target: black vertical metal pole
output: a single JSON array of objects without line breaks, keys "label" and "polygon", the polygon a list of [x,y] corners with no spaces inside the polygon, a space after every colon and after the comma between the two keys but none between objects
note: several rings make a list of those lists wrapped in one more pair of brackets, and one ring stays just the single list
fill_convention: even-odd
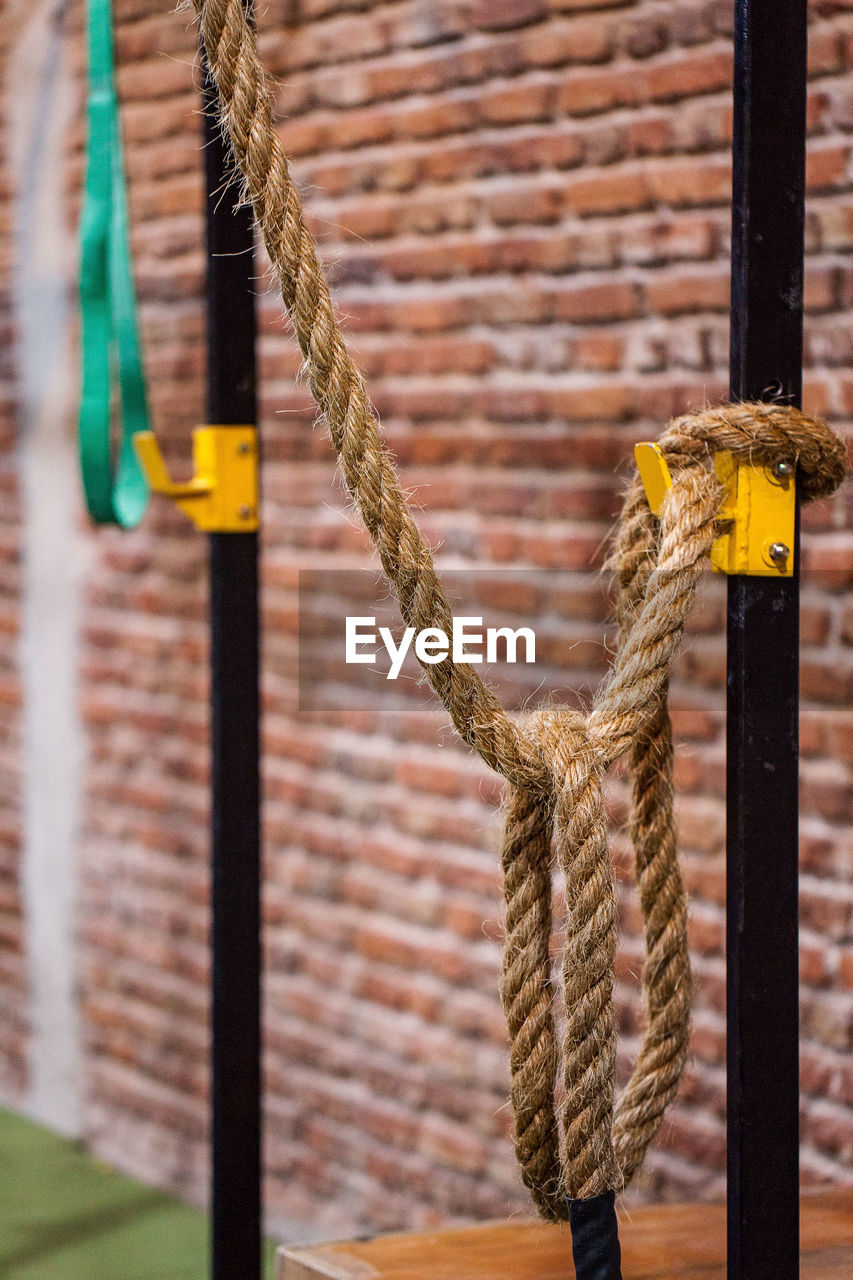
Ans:
[{"label": "black vertical metal pole", "polygon": [[[729,579],[727,776],[728,1280],[795,1280],[799,1271],[798,1102],[798,799],[799,529],[792,578],[734,576]],[[734,95],[731,392],[735,400],[780,398],[798,406],[801,394],[807,0],[736,0]]]},{"label": "black vertical metal pole", "polygon": [[[212,1116],[211,1273],[214,1280],[259,1280],[261,1273],[260,868],[258,535],[254,531],[209,535],[211,670],[212,838],[212,1057],[211,1064]],[[241,194],[232,163],[216,122],[215,92],[208,75],[203,92],[207,198],[207,293],[208,421],[211,425],[256,424],[256,328],[251,210],[235,207]]]}]

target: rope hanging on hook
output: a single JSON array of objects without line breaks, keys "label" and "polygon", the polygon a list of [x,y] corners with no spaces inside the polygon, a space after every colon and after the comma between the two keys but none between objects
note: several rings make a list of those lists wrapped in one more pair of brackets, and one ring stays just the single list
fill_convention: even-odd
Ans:
[{"label": "rope hanging on hook", "polygon": [[[512,1041],[511,1067],[517,1155],[525,1182],[543,1217],[568,1220],[571,1200],[585,1200],[624,1186],[638,1168],[675,1093],[686,1056],[690,994],[685,897],[678,869],[672,815],[672,743],[667,701],[669,671],[718,522],[722,490],[709,465],[715,452],[728,449],[739,459],[798,464],[804,500],[831,494],[844,477],[844,446],[829,428],[784,405],[743,404],[687,415],[672,422],[659,442],[674,479],[657,519],[652,516],[638,480],[627,495],[612,565],[619,581],[619,648],[611,671],[586,717],[568,708],[548,707],[514,722],[470,664],[428,664],[424,672],[462,739],[510,784],[503,854],[507,918],[502,995]],[[360,375],[345,346],[323,271],[274,126],[270,95],[243,0],[193,0],[219,98],[222,117],[305,360],[312,393],[324,415],[349,490],[371,535],[407,627],[452,629],[451,611],[427,545],[412,519]],[[647,944],[643,980],[649,1018],[645,1038],[630,1083],[614,1106],[616,1038],[612,993],[617,934],[602,785],[607,768],[623,755],[629,755],[633,791],[631,828]],[[565,1026],[561,1045],[555,1027],[549,953],[552,855],[566,878],[568,921],[563,966]],[[558,1075],[566,1087],[558,1116],[555,1103]]]}]

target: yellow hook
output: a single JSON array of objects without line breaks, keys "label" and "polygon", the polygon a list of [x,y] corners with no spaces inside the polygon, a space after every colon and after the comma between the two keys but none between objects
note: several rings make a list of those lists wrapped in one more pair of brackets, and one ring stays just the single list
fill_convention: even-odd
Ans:
[{"label": "yellow hook", "polygon": [[635,459],[645,491],[650,510],[656,516],[660,514],[661,506],[666,493],[672,486],[672,478],[666,461],[658,444],[653,442],[644,442],[636,445],[634,449]]},{"label": "yellow hook", "polygon": [[132,439],[151,489],[170,497],[200,530],[208,532],[246,532],[258,529],[258,459],[257,430],[252,426],[207,426],[197,427],[193,434],[194,475],[188,482],[171,481],[156,435],[151,431],[137,432]]},{"label": "yellow hook", "polygon": [[[725,494],[719,513],[719,520],[726,523],[726,529],[712,544],[710,555],[712,566],[717,572],[752,576],[765,575],[788,577],[793,575],[796,504],[796,486],[794,468],[790,463],[782,461],[770,466],[735,463],[730,451],[720,451],[714,458],[716,475],[724,487]],[[644,442],[635,446],[635,458],[652,515],[659,515],[666,492],[672,487],[672,479],[664,456],[656,443]]]}]

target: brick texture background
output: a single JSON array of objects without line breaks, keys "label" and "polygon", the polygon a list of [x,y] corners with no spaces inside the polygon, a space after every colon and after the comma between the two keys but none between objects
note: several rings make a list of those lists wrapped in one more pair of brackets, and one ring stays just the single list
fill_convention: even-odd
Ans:
[{"label": "brick texture background", "polygon": [[[604,665],[605,594],[597,576],[634,441],[654,435],[667,416],[726,393],[731,55],[729,2],[645,0],[268,0],[258,14],[262,53],[277,81],[282,133],[386,433],[442,558],[458,564],[589,570],[585,588],[563,601],[563,640],[553,656],[568,686],[587,683]],[[499,788],[430,711],[297,714],[297,575],[300,568],[365,566],[369,548],[334,480],[333,454],[297,375],[299,360],[276,301],[260,279],[264,497],[266,1148],[269,1205],[276,1220],[328,1234],[503,1214],[525,1208],[508,1141],[506,1042],[497,993],[501,912],[495,810]],[[198,1199],[206,1181],[207,912],[206,599],[203,540],[159,501],[137,532],[94,534],[82,658],[88,752],[82,929],[88,1142],[125,1167]],[[806,514],[802,673],[802,1177],[809,1183],[853,1178],[853,789],[853,547],[849,493]],[[194,37],[186,18],[151,0],[117,0],[117,46],[138,286],[155,424],[173,458],[183,456],[204,404],[202,206]],[[681,1095],[642,1176],[642,1194],[673,1198],[721,1193],[725,1165],[723,584],[710,580],[675,679],[680,825],[697,984],[692,1057]],[[846,429],[853,417],[853,188],[853,16],[847,3],[812,4],[805,405]],[[22,1017],[15,891],[15,677],[3,659],[1,789],[4,997]],[[616,839],[624,936],[618,990],[624,1070],[638,1034],[638,912],[623,840]],[[2,382],[0,621],[11,653],[15,626],[14,460]],[[81,172],[82,124],[68,140],[69,217],[74,218]],[[70,16],[69,56],[82,68],[80,4]],[[0,1031],[2,1069],[21,1073],[21,1054]]]}]

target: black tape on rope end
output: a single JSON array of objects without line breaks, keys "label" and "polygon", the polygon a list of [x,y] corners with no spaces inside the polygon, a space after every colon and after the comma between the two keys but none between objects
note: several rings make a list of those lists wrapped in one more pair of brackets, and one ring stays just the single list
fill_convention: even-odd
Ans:
[{"label": "black tape on rope end", "polygon": [[589,1199],[569,1199],[570,1224],[576,1280],[622,1280],[621,1267],[621,1254],[615,1205],[615,1192],[610,1190]]}]

